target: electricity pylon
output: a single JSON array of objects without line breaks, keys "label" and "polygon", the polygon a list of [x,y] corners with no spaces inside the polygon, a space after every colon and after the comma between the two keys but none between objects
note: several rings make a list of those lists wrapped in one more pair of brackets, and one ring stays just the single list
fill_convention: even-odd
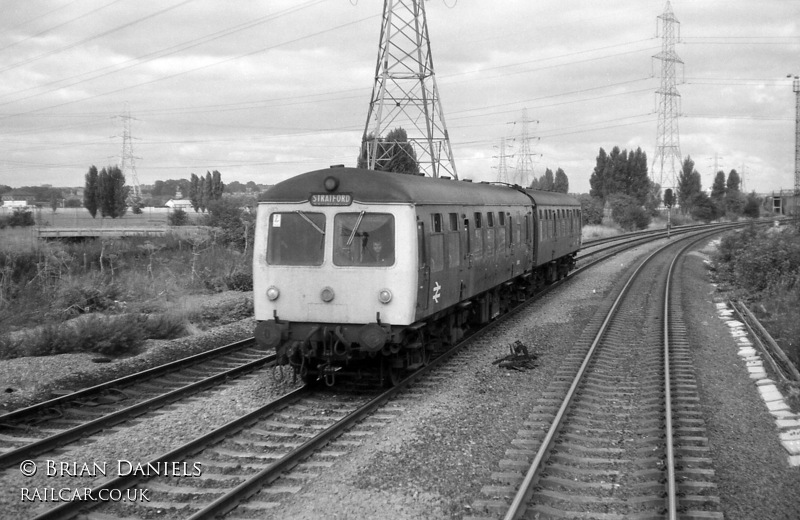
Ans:
[{"label": "electricity pylon", "polygon": [[521,125],[521,130],[519,150],[517,154],[517,162],[514,180],[522,187],[528,187],[533,180],[534,165],[533,160],[534,155],[531,151],[529,142],[533,138],[529,136],[529,123],[534,122],[538,123],[538,121],[528,119],[527,113],[527,109],[523,109]]},{"label": "electricity pylon", "polygon": [[502,137],[500,142],[499,149],[499,155],[495,157],[498,158],[498,166],[496,167],[498,171],[497,182],[508,184],[509,183],[508,170],[506,160],[507,157],[513,157],[513,154],[511,155],[506,154],[506,138]]},{"label": "electricity pylon", "polygon": [[675,44],[680,39],[676,32],[675,25],[680,23],[674,15],[669,1],[667,1],[663,15],[658,16],[662,30],[662,51],[653,57],[661,61],[661,82],[660,87],[656,92],[658,99],[658,115],[657,140],[652,169],[652,180],[660,185],[664,189],[677,187],[678,173],[681,168],[681,157],[679,141],[678,119],[680,111],[680,95],[676,86],[676,65],[683,63],[675,51]]},{"label": "electricity pylon", "polygon": [[120,116],[116,116],[121,118],[123,127],[122,140],[123,138],[122,151],[120,157],[120,169],[131,186],[130,199],[137,204],[142,198],[141,189],[136,170],[135,159],[142,159],[139,157],[134,156],[133,152],[131,130],[131,120],[136,118],[131,118],[129,107],[125,102],[124,113]]},{"label": "electricity pylon", "polygon": [[[429,36],[423,0],[385,0],[375,78],[362,143],[362,156],[366,161],[367,167],[375,169],[391,159],[390,154],[399,151],[413,150],[421,172],[432,177],[448,175],[457,180],[457,174],[435,77]],[[384,133],[400,126],[407,132],[409,146],[402,143],[387,143]]]}]

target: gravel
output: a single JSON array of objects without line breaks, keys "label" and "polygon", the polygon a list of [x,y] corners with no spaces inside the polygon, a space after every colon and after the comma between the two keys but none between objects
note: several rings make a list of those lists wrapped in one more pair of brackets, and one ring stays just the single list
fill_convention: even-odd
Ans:
[{"label": "gravel", "polygon": [[[276,519],[460,518],[473,515],[473,504],[482,497],[482,487],[496,483],[491,474],[502,470],[499,465],[542,391],[548,386],[560,363],[618,277],[651,245],[618,256],[571,281],[476,341],[450,363],[455,364],[455,374],[447,379],[426,383],[424,387],[390,404],[403,409],[399,416],[313,478],[273,512]],[[800,470],[789,467],[772,419],[739,358],[727,328],[716,315],[716,295],[700,254],[688,260],[685,296],[687,326],[696,349],[698,379],[726,518],[800,518]],[[289,378],[279,379],[262,372],[147,416],[88,441],[40,458],[68,462],[115,461],[119,459],[143,462],[259,406],[294,387]],[[26,518],[50,508],[51,504],[21,503],[20,488],[40,486],[78,487],[106,480],[89,477],[24,478],[16,467],[1,473],[0,518]],[[514,341],[520,341],[538,356],[536,369],[520,371],[501,369],[492,362],[506,355]],[[64,371],[61,361],[17,360],[17,367],[42,380]],[[234,341],[230,334],[250,334],[251,319],[191,337],[195,342],[204,337]],[[191,347],[182,340],[150,351],[153,359]],[[110,365],[93,366],[86,380],[123,363],[117,360]],[[180,518],[186,515],[176,511],[153,511],[153,518]],[[87,370],[85,357],[73,365]],[[0,377],[9,377],[4,367]]]},{"label": "gravel", "polygon": [[684,271],[684,297],[685,313],[689,336],[692,340],[696,369],[711,451],[715,466],[723,512],[727,520],[774,519],[800,519],[800,468],[790,466],[787,461],[788,454],[780,443],[774,419],[758,392],[755,383],[749,376],[743,360],[737,354],[739,349],[728,327],[715,313],[715,303],[726,301],[725,294],[719,292],[709,282],[709,275],[705,263],[714,246],[707,246],[698,253],[693,253],[686,261]]},{"label": "gravel", "polygon": [[[109,363],[92,361],[108,357],[92,353],[63,354],[51,356],[17,358],[0,362],[0,414],[53,397],[56,391],[74,391],[127,375],[252,336],[255,325],[254,319],[243,319],[203,332],[194,324],[189,325],[194,334],[175,340],[148,340],[138,355],[114,358]],[[226,310],[239,305],[252,305],[252,293],[230,292],[192,297],[201,298],[203,303],[191,305],[201,308],[204,314],[215,316],[215,320],[228,321],[216,316],[224,316]]]}]

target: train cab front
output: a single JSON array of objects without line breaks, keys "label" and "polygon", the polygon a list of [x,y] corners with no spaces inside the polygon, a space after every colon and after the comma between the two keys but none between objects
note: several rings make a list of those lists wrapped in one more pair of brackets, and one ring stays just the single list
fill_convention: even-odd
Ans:
[{"label": "train cab front", "polygon": [[406,205],[368,204],[357,202],[351,193],[325,191],[317,193],[312,192],[301,202],[262,202],[259,206],[257,219],[254,262],[254,305],[257,322],[255,337],[262,348],[275,348],[280,364],[290,364],[305,380],[322,379],[332,383],[335,374],[362,369],[361,365],[391,351],[398,331],[413,321],[416,274],[414,267],[414,249],[402,244],[414,244],[415,223],[413,209]]}]

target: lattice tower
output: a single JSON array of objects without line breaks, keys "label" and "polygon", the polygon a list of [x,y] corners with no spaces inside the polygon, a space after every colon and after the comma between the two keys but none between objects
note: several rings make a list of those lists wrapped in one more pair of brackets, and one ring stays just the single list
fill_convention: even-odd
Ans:
[{"label": "lattice tower", "polygon": [[800,196],[800,76],[794,76],[793,83],[793,88],[796,98],[796,114],[795,119],[796,123],[795,142],[795,159],[794,182],[794,192],[796,196]]},{"label": "lattice tower", "polygon": [[529,123],[538,121],[528,119],[527,109],[523,109],[521,124],[519,150],[517,154],[517,162],[514,179],[513,181],[523,187],[528,187],[531,183],[533,179],[534,164],[532,159],[535,154],[531,153],[530,142],[532,138],[529,134]]},{"label": "lattice tower", "polygon": [[122,135],[122,151],[120,157],[120,168],[126,180],[131,187],[130,198],[135,201],[140,201],[142,197],[141,189],[136,170],[135,160],[142,157],[136,157],[133,153],[131,130],[131,120],[136,119],[131,117],[129,108],[126,102],[123,115],[118,116],[122,121],[123,130]]},{"label": "lattice tower", "polygon": [[495,157],[498,159],[498,166],[496,167],[498,171],[497,177],[497,181],[503,183],[509,183],[508,170],[506,159],[508,157],[513,157],[513,155],[508,155],[506,152],[506,138],[502,137],[500,142],[499,149],[499,155]]},{"label": "lattice tower", "polygon": [[662,51],[653,57],[661,62],[661,80],[660,87],[656,92],[658,103],[658,115],[657,140],[652,169],[652,180],[660,184],[663,190],[676,187],[678,175],[681,168],[681,157],[679,139],[678,119],[680,111],[680,95],[676,86],[676,66],[684,64],[675,51],[675,45],[679,40],[679,33],[676,33],[676,26],[679,22],[673,13],[670,2],[666,2],[664,13],[657,18],[660,22],[662,37]]},{"label": "lattice tower", "polygon": [[405,147],[391,146],[384,140],[384,146],[379,146],[379,140],[386,133],[398,127],[406,131],[422,173],[434,177],[447,175],[458,179],[435,76],[431,48],[423,0],[385,0],[384,4],[378,56],[372,93],[362,143],[362,155],[366,154],[367,167],[374,168],[389,160],[387,152]]}]

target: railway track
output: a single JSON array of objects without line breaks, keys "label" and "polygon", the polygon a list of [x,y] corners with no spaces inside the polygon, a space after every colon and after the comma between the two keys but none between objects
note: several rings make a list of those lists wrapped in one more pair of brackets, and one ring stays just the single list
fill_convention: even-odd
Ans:
[{"label": "railway track", "polygon": [[[670,282],[678,257],[701,237],[693,239],[679,251],[676,243],[665,245],[647,258],[633,273],[614,301],[597,313],[546,392],[536,404],[501,466],[519,471],[496,473],[497,484],[483,488],[484,498],[475,505],[508,520],[519,518],[672,518],[683,517],[721,518],[714,479],[687,342],[678,306],[680,296]],[[513,496],[510,505],[505,497]]]},{"label": "railway track", "polygon": [[4,468],[86,437],[230,380],[237,378],[274,362],[275,354],[267,354],[256,346],[254,340],[250,338],[199,354],[27,407],[0,416],[0,468]]},{"label": "railway track", "polygon": [[[439,369],[460,349],[460,344],[435,359],[425,368],[406,377],[398,386],[378,395],[346,394],[342,401],[325,392],[314,391],[305,387],[213,431],[143,464],[158,468],[167,463],[184,462],[190,465],[197,463],[202,470],[200,475],[156,475],[154,480],[145,475],[128,475],[112,479],[96,486],[92,492],[95,496],[103,490],[147,489],[150,503],[135,505],[108,504],[101,512],[90,512],[86,518],[106,518],[110,516],[150,517],[154,509],[180,507],[182,517],[207,518],[229,513],[232,517],[268,514],[286,496],[290,496],[314,474],[314,469],[334,464],[336,458],[346,453],[374,428],[380,427],[403,409],[388,403],[411,383]],[[69,502],[42,514],[39,518],[70,518],[84,514],[81,509],[96,504]]]}]

